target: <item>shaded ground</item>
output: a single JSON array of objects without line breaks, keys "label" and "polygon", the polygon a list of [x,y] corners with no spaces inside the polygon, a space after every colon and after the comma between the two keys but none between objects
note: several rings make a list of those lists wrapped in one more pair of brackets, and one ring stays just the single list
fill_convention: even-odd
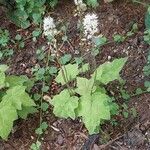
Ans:
[{"label": "shaded ground", "polygon": [[[137,23],[139,28],[138,32],[121,44],[112,43],[103,47],[100,54],[96,58],[98,65],[110,59],[128,56],[128,61],[122,72],[122,78],[127,80],[126,89],[129,93],[134,93],[137,88],[139,87],[143,88],[144,81],[143,68],[146,62],[146,59],[148,48],[143,42],[144,22],[144,16],[145,10],[143,6],[131,3],[127,1],[117,1],[111,4],[101,4],[95,11],[99,16],[100,25],[99,26],[101,33],[111,40],[114,33],[126,34],[130,30],[133,22]],[[150,138],[150,133],[149,129],[150,125],[150,94],[141,94],[143,95],[136,96],[130,99],[129,106],[137,108],[138,116],[136,119],[131,117],[125,120],[122,116],[118,116],[117,121],[119,122],[119,126],[115,127],[109,123],[102,127],[105,135],[101,135],[98,145],[93,145],[95,150],[101,149],[126,150],[132,149],[133,150],[146,150],[150,149],[150,146],[148,142]],[[42,150],[73,150],[71,149],[77,150],[81,149],[88,136],[87,132],[82,123],[77,120],[74,121],[70,120],[64,120],[56,118],[50,113],[44,116],[49,125],[49,127],[43,137]],[[32,142],[36,140],[35,130],[38,126],[39,122],[39,115],[36,114],[24,121],[20,120],[15,125],[13,133],[7,142],[0,141],[0,150],[28,150]],[[6,62],[10,65],[10,73],[19,75],[24,73],[31,77],[31,68],[34,67],[37,62],[35,54],[36,48],[42,45],[45,45],[44,39],[40,38],[37,43],[32,42],[30,38],[26,40],[25,49],[16,51],[12,59]],[[52,14],[57,19],[63,19],[70,23],[69,28],[69,35],[74,49],[78,48],[78,38],[76,35],[76,21],[78,19],[73,17],[75,6],[69,1],[62,2]],[[6,27],[11,32],[11,36],[14,37],[18,32],[26,37],[30,37],[31,31],[33,30],[32,26],[29,30],[19,30],[11,23],[6,19],[4,13],[0,12],[1,16],[4,16],[3,20],[0,26],[3,28]],[[108,87],[116,96],[118,93],[115,83]],[[117,99],[118,103],[122,103],[123,99]],[[68,50],[70,50],[69,45],[63,48]],[[102,143],[104,140],[106,144]],[[93,11],[92,9],[87,11]]]}]

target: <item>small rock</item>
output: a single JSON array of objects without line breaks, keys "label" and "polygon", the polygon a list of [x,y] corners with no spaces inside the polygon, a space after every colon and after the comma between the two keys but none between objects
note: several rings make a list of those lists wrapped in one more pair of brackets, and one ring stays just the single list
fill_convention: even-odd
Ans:
[{"label": "small rock", "polygon": [[62,145],[64,141],[64,138],[60,135],[58,135],[57,143],[60,145]]},{"label": "small rock", "polygon": [[111,56],[108,56],[108,60],[111,60]]},{"label": "small rock", "polygon": [[135,146],[142,145],[144,143],[145,137],[140,130],[136,129],[135,129],[132,131],[127,133],[125,137],[125,143],[129,146]]}]

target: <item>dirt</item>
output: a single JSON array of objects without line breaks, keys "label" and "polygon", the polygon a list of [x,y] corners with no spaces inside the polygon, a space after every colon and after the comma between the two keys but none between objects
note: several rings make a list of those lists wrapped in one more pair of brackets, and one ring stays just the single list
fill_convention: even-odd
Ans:
[{"label": "dirt", "polygon": [[[100,54],[96,57],[97,65],[101,64],[108,60],[112,60],[115,58],[128,57],[128,61],[125,66],[121,74],[122,78],[126,80],[126,90],[131,94],[133,94],[137,88],[144,88],[144,84],[145,78],[143,74],[143,68],[146,62],[146,58],[149,47],[143,42],[144,20],[145,8],[141,5],[132,3],[126,0],[121,1],[117,1],[107,4],[103,3],[95,10],[88,10],[88,12],[94,11],[98,14],[100,23],[99,26],[100,32],[110,40],[112,40],[112,37],[115,33],[124,34],[131,30],[133,22],[137,23],[139,28],[136,34],[135,34],[120,44],[111,43],[102,47]],[[105,126],[101,126],[105,134],[100,136],[99,142],[92,147],[93,150],[105,149],[118,150],[146,150],[150,149],[150,145],[149,141],[150,137],[150,94],[148,93],[132,97],[129,102],[129,108],[135,107],[139,116],[135,118],[131,116],[127,119],[126,119],[119,115],[117,119],[119,125],[115,127],[108,122]],[[69,119],[67,120],[56,118],[50,111],[49,114],[44,115],[44,120],[48,122],[49,128],[42,137],[42,150],[80,150],[88,138],[88,134],[82,123],[78,119],[74,121]],[[31,116],[26,120],[18,120],[15,124],[13,132],[9,137],[8,141],[0,141],[0,150],[28,150],[37,137],[35,131],[39,124],[39,115],[38,113]],[[36,44],[29,38],[25,42],[25,48],[21,50],[16,49],[15,53],[11,60],[6,60],[1,63],[6,63],[10,65],[9,73],[19,75],[24,74],[30,77],[32,67],[34,67],[37,62],[36,55],[35,56],[36,50],[39,46],[45,45],[45,41],[44,38],[40,38]],[[77,19],[76,17],[72,17],[74,13],[75,7],[72,2],[66,0],[59,4],[55,10],[50,13],[56,20],[65,20],[70,23],[68,32],[74,51],[78,46],[78,36],[76,36],[76,23]],[[0,26],[9,30],[12,38],[18,33],[26,37],[30,37],[31,31],[35,29],[33,26],[26,30],[21,30],[6,19],[5,13],[0,11],[0,15],[4,18]],[[116,96],[118,92],[114,83],[108,87]],[[69,46],[65,46],[62,50],[72,53]],[[122,103],[122,99],[117,99],[117,103]]]}]

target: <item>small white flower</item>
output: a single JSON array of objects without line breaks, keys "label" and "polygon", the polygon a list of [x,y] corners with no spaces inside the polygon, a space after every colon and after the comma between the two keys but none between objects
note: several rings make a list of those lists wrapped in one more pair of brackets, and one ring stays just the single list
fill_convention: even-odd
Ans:
[{"label": "small white flower", "polygon": [[49,17],[44,18],[43,24],[44,34],[46,36],[55,36],[57,34],[56,25],[54,23],[54,19],[52,17],[48,16]]},{"label": "small white flower", "polygon": [[83,1],[81,0],[74,0],[75,5],[79,5],[83,4]]},{"label": "small white flower", "polygon": [[83,20],[84,35],[88,38],[86,39],[90,39],[95,35],[93,34],[98,33],[99,29],[98,31],[98,16],[95,14],[87,14]]}]

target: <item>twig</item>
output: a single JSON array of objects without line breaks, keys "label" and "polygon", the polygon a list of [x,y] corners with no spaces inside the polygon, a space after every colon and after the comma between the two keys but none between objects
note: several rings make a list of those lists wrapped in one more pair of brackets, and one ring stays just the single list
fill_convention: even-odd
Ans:
[{"label": "twig", "polygon": [[108,146],[110,145],[117,140],[123,137],[124,135],[125,134],[121,135],[114,139],[110,141],[106,144],[105,144],[99,146],[100,149],[104,149]]},{"label": "twig", "polygon": [[13,147],[14,150],[17,150],[13,144],[11,144],[8,140],[7,143],[12,147]]}]

